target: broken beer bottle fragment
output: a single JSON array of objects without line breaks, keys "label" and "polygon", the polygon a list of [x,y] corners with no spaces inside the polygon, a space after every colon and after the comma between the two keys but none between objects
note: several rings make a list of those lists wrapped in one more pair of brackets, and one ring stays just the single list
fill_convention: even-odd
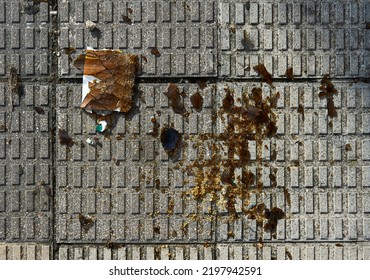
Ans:
[{"label": "broken beer bottle fragment", "polygon": [[294,68],[290,67],[286,69],[285,76],[286,76],[288,80],[293,80],[294,78],[293,69]]},{"label": "broken beer bottle fragment", "polygon": [[173,83],[169,83],[166,89],[163,93],[164,94],[168,97],[170,105],[175,113],[182,114],[184,114],[186,111],[183,101],[181,96],[182,96],[183,93],[181,92],[177,85]]},{"label": "broken beer bottle fragment", "polygon": [[190,100],[193,106],[198,112],[201,111],[201,110],[203,106],[203,98],[199,92],[200,91],[195,92],[190,98]]},{"label": "broken beer bottle fragment", "polygon": [[265,64],[259,64],[253,67],[254,71],[255,71],[261,76],[262,80],[262,81],[268,83],[271,87],[272,83],[272,75],[269,73],[264,65]]},{"label": "broken beer bottle fragment", "polygon": [[138,56],[131,54],[125,54],[118,50],[96,50],[88,49],[85,54],[78,56],[74,63],[75,67],[83,71],[83,91],[81,108],[85,108],[89,112],[93,111],[97,113],[103,112],[106,114],[115,111],[128,113],[132,106],[132,97],[134,89],[135,78],[138,68]]},{"label": "broken beer bottle fragment", "polygon": [[59,140],[61,145],[72,146],[74,145],[74,142],[72,138],[68,135],[67,131],[63,129],[59,129],[58,136],[59,134]]}]

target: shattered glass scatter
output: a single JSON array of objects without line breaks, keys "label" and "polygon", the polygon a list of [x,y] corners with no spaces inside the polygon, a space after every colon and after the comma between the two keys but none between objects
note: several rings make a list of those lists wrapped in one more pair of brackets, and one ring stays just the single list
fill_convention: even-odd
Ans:
[{"label": "shattered glass scatter", "polygon": [[[250,198],[250,189],[254,188],[258,194],[262,193],[263,186],[262,181],[262,155],[263,141],[274,136],[277,131],[277,116],[274,110],[280,95],[278,91],[269,97],[263,98],[262,93],[262,89],[258,87],[253,88],[250,92],[243,92],[241,101],[243,105],[239,106],[235,105],[235,98],[233,89],[226,86],[224,90],[226,94],[222,101],[222,107],[218,113],[219,117],[226,125],[226,129],[221,133],[216,135],[212,134],[210,135],[204,134],[199,136],[201,141],[212,139],[222,143],[222,146],[215,143],[212,146],[213,153],[211,159],[199,158],[187,167],[187,172],[191,175],[195,176],[196,186],[191,191],[192,196],[199,201],[203,201],[208,197],[219,205],[227,209],[229,219],[233,220],[238,218],[236,207],[237,200],[241,199],[247,202],[243,206],[242,212],[254,220],[263,222],[266,218],[264,214],[265,207],[248,209],[246,206]],[[250,141],[254,141],[257,146],[257,169],[254,173],[249,167],[251,156],[249,150],[249,145]],[[227,155],[226,159],[221,156],[224,150]],[[237,175],[237,170],[241,170],[241,176]],[[272,178],[273,184],[277,179]]]}]

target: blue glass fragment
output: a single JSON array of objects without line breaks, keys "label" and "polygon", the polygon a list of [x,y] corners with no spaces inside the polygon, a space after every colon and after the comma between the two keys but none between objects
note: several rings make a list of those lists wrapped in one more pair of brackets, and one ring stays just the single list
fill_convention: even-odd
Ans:
[{"label": "blue glass fragment", "polygon": [[161,140],[163,148],[168,152],[172,152],[176,149],[180,139],[180,135],[178,131],[176,129],[172,128],[163,128],[161,134]]}]

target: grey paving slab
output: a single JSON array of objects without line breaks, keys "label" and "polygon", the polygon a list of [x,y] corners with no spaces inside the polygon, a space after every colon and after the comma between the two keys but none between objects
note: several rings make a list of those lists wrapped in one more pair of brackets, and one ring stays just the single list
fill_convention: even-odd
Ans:
[{"label": "grey paving slab", "polygon": [[[180,77],[217,76],[217,4],[214,0],[200,1],[115,1],[59,1],[58,9],[59,19],[59,46],[61,50],[59,61],[59,77],[78,77],[75,68],[71,66],[68,55],[64,53],[63,48],[75,48],[77,54],[82,52],[88,46],[97,49],[119,49],[126,52],[140,54],[141,76],[146,77]],[[92,32],[84,26],[88,20],[93,21],[98,29]],[[158,54],[152,54],[152,49],[159,50]]]},{"label": "grey paving slab", "polygon": [[191,244],[181,245],[177,244],[161,245],[150,244],[146,245],[126,245],[118,248],[112,249],[102,246],[87,245],[83,246],[73,245],[63,245],[59,247],[57,259],[62,260],[139,260],[211,260],[215,259],[216,253],[214,246],[207,246]]},{"label": "grey paving slab", "polygon": [[24,93],[21,95],[10,93],[7,84],[0,83],[0,173],[0,241],[14,242],[51,241],[52,219],[52,193],[53,189],[52,178],[52,170],[51,137],[52,133],[51,122],[51,94],[49,85],[27,83],[23,84]]},{"label": "grey paving slab", "polygon": [[[0,243],[0,259],[317,259],[370,259],[370,89],[368,84],[355,81],[366,79],[370,73],[369,47],[370,2],[365,0],[345,1],[240,1],[236,0],[176,1],[120,1],[64,0],[43,2],[0,0]],[[237,197],[235,204],[236,219],[232,218],[224,187],[217,192],[217,202],[208,194],[203,200],[193,199],[200,179],[189,171],[196,163],[212,161],[213,155],[220,152],[220,163],[227,154],[221,136],[227,125],[227,114],[221,110],[226,91],[232,92],[236,106],[242,105],[243,92],[251,92],[254,87],[261,87],[264,98],[279,91],[280,97],[273,111],[277,118],[277,134],[273,137],[247,143],[250,159],[245,169],[256,175],[248,199]],[[115,115],[112,131],[106,135],[95,133],[96,117],[79,109],[81,94],[81,74],[72,65],[72,60],[89,46],[98,49],[117,49],[139,55],[141,68],[133,110],[128,114]],[[158,136],[153,136],[153,116],[162,127],[169,124],[181,132],[183,143],[181,153],[173,159],[163,149]],[[275,235],[265,228],[267,221],[244,213],[262,202],[267,209],[277,207],[285,212],[285,218],[278,220]],[[174,113],[164,93],[168,77],[187,93],[183,98],[187,113],[182,115]],[[325,74],[329,74],[338,92],[333,99],[338,115],[333,118],[328,116],[327,101],[318,97],[320,81]],[[20,96],[9,92],[7,82],[11,66],[19,72],[24,93]],[[259,78],[253,67],[262,62],[274,78],[272,87],[255,82]],[[191,105],[190,96],[197,91],[204,97],[203,109],[198,113]],[[199,85],[184,82],[186,78],[201,78],[211,79],[206,89],[200,90]],[[74,142],[72,146],[61,145],[58,136],[59,129],[64,129]],[[61,78],[56,85],[41,82],[54,75]],[[286,81],[286,71],[291,67],[294,80]],[[95,31],[87,28],[87,20],[96,25]],[[94,140],[94,146],[86,142],[87,138]]]},{"label": "grey paving slab", "polygon": [[[369,211],[368,206],[369,186],[367,174],[369,167],[369,160],[367,154],[369,137],[367,132],[369,107],[369,85],[362,83],[350,84],[334,80],[338,93],[333,100],[339,116],[332,118],[327,116],[326,100],[320,100],[318,93],[320,84],[316,82],[298,83],[274,83],[274,89],[267,85],[262,85],[263,96],[269,96],[277,92],[281,93],[274,112],[277,116],[277,133],[275,137],[265,139],[257,146],[250,146],[251,159],[248,168],[257,175],[255,179],[261,181],[263,189],[254,193],[255,197],[241,204],[250,203],[249,208],[259,203],[264,203],[269,210],[276,206],[286,212],[286,218],[278,221],[276,236],[263,229],[267,221],[260,225],[251,223],[245,216],[235,221],[222,222],[222,217],[218,218],[217,242],[234,242],[251,240],[251,234],[255,240],[266,242],[321,242],[330,241],[341,242],[362,241],[369,242]],[[218,97],[221,104],[225,94],[225,88],[232,91],[235,99],[242,97],[245,93],[250,94],[253,88],[262,86],[258,83],[218,83]],[[254,156],[256,148],[261,150],[262,160],[258,161]],[[220,118],[217,127],[223,127]],[[255,172],[261,170],[260,176]]]},{"label": "grey paving slab", "polygon": [[[185,118],[179,114],[175,114],[168,104],[168,98],[162,93],[168,84],[140,84],[138,88],[142,96],[135,101],[135,106],[128,115],[120,114],[110,136],[106,137],[95,132],[96,119],[79,108],[80,102],[81,86],[60,84],[57,88],[57,128],[66,130],[75,143],[71,148],[57,142],[57,170],[56,209],[57,241],[70,243],[77,242],[106,242],[110,240],[116,242],[153,243],[184,242],[188,241],[199,242],[214,242],[214,222],[208,212],[208,208],[200,209],[194,201],[183,194],[191,188],[189,177],[183,173],[181,162],[190,162],[190,147],[183,148],[178,158],[170,158],[160,143],[159,136],[152,137],[153,125],[151,120],[154,115],[161,129],[166,126],[174,127],[181,135],[196,134],[206,131],[212,131],[212,103],[215,93],[214,87],[210,85],[205,89],[200,91],[205,99],[202,115],[191,108],[189,97],[185,98],[185,107],[189,115]],[[86,233],[81,226],[78,214],[89,215],[95,222]],[[198,85],[178,84],[188,95],[197,91]],[[87,138],[94,139],[100,144],[93,146],[86,143]],[[199,214],[201,219],[192,219],[193,214]]]},{"label": "grey paving slab", "polygon": [[12,66],[16,68],[23,77],[48,77],[51,73],[51,38],[50,34],[51,30],[51,21],[49,4],[45,2],[38,3],[37,5],[29,5],[29,1],[0,1],[0,77],[8,76],[8,68]]},{"label": "grey paving slab", "polygon": [[217,259],[226,260],[249,260],[253,259],[264,260],[367,260],[370,258],[369,253],[369,246],[356,243],[349,244],[333,243],[312,243],[300,244],[286,242],[282,244],[262,244],[258,246],[239,244],[218,244],[217,247],[216,252]]},{"label": "grey paving slab", "polygon": [[50,244],[34,243],[4,243],[0,245],[0,260],[48,260],[52,259],[52,252]]},{"label": "grey paving slab", "polygon": [[[218,221],[214,223],[214,215],[203,214],[198,210],[213,207],[208,201],[198,202],[191,196],[186,199],[182,197],[183,192],[192,189],[194,181],[186,175],[178,177],[177,172],[195,160],[192,143],[197,137],[209,133],[216,135],[222,131],[220,115],[212,116],[225,96],[225,87],[234,92],[235,98],[251,91],[255,87],[260,87],[261,83],[222,83],[208,86],[202,93],[207,101],[201,115],[191,109],[188,118],[173,113],[163,92],[167,85],[145,84],[139,86],[142,97],[137,99],[135,112],[126,117],[121,115],[111,137],[104,139],[100,136],[102,147],[92,147],[84,143],[87,137],[95,137],[95,120],[78,109],[80,86],[58,86],[58,126],[67,130],[76,143],[71,149],[58,145],[57,199],[58,203],[58,241],[63,242],[102,241],[113,240],[117,242],[154,242],[168,243],[172,240],[202,242],[236,242],[241,241],[254,243],[259,240],[266,242],[282,241],[286,242],[365,241],[369,239],[368,179],[365,171],[369,168],[367,132],[367,116],[369,112],[368,95],[369,85],[361,83],[350,84],[334,81],[339,93],[334,100],[339,116],[328,119],[326,104],[318,95],[320,83],[274,83],[275,88],[262,84],[263,95],[267,96],[278,91],[280,95],[275,112],[278,118],[277,127],[277,136],[263,141],[264,149],[262,163],[252,156],[249,168],[253,170],[263,169],[259,179],[263,185],[263,192],[253,192],[249,207],[263,202],[267,208],[278,207],[287,213],[286,219],[279,221],[275,237],[247,216],[230,222],[227,210],[217,207]],[[153,115],[158,115],[160,126],[170,123],[191,141],[177,161],[169,160],[158,139],[149,134],[153,127],[150,120]],[[93,227],[85,234],[78,219],[79,214],[91,215],[95,222]],[[179,238],[178,231],[171,237],[171,231],[185,223],[188,229]],[[184,91],[189,95],[197,90],[197,86],[184,84]],[[188,218],[189,214],[201,219],[195,222]],[[185,98],[185,103],[189,109],[189,98]],[[297,112],[302,105],[305,111]],[[216,146],[221,144],[215,139]],[[125,148],[119,148],[122,142]]]},{"label": "grey paving slab", "polygon": [[129,245],[118,248],[112,249],[102,246],[87,245],[83,246],[75,245],[63,245],[59,247],[57,259],[62,260],[370,260],[370,246],[358,244],[322,243],[300,244],[286,242],[283,244],[265,244],[258,247],[257,244],[245,244],[241,243],[229,244],[224,244],[220,243],[216,247],[190,244],[182,245],[177,245],[173,244],[167,245]]},{"label": "grey paving slab", "polygon": [[262,62],[274,77],[284,77],[287,69],[291,67],[295,77],[310,78],[321,77],[326,74],[335,77],[369,77],[369,31],[366,26],[369,22],[369,3],[365,1],[262,1],[220,1],[219,2],[219,29],[220,77],[250,78],[258,75],[252,68]]}]

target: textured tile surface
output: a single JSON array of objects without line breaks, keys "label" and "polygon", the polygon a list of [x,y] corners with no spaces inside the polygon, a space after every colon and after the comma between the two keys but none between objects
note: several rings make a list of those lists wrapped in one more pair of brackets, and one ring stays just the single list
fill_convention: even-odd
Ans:
[{"label": "textured tile surface", "polygon": [[37,243],[38,244],[26,243],[0,243],[0,260],[48,260],[53,259],[52,254],[51,246],[47,244]]},{"label": "textured tile surface", "polygon": [[47,77],[51,72],[51,59],[50,55],[51,51],[51,39],[49,34],[51,28],[49,12],[49,7],[47,3],[39,3],[36,8],[27,8],[32,6],[24,3],[27,1],[0,1],[0,77],[6,76],[8,67],[12,66],[19,70],[20,73],[26,77]]},{"label": "textured tile surface", "polygon": [[[255,1],[221,0],[191,1],[124,1],[56,0],[45,2],[0,0],[0,259],[293,259],[370,259],[370,86],[365,82],[370,72],[370,2],[365,0],[345,1]],[[274,111],[277,117],[277,135],[260,143],[251,141],[248,145],[251,158],[247,169],[257,174],[256,182],[262,182],[262,190],[254,192],[249,201],[238,200],[236,204],[237,220],[226,219],[229,213],[220,203],[194,200],[190,193],[196,185],[196,178],[186,171],[199,158],[210,158],[222,143],[214,138],[222,132],[226,124],[220,113],[226,87],[232,91],[238,105],[244,92],[249,93],[255,87],[261,87],[264,98],[279,91],[280,98]],[[129,114],[116,115],[111,133],[105,136],[95,132],[96,116],[87,114],[79,108],[81,96],[81,73],[73,68],[72,59],[87,47],[117,49],[139,55],[141,65],[134,108]],[[181,153],[172,159],[163,149],[158,136],[153,136],[153,115],[162,128],[166,125],[175,127],[184,138]],[[263,202],[267,208],[278,207],[286,213],[286,217],[278,221],[275,235],[264,229],[266,221],[261,223],[242,213],[243,206],[249,209]],[[325,74],[329,74],[338,93],[333,99],[338,117],[328,117],[327,100],[319,98],[320,81]],[[186,93],[183,99],[187,115],[175,114],[163,92],[170,80]],[[8,82],[11,66],[19,73],[22,86],[21,95],[10,94]],[[262,82],[253,68],[262,62],[274,78],[272,87]],[[192,107],[190,96],[198,90],[204,99],[203,108],[199,113]],[[59,143],[58,129],[64,129],[75,143],[69,147]],[[202,77],[208,79],[208,86],[200,91],[197,82]],[[85,26],[88,19],[96,24],[97,29],[92,31]],[[289,82],[285,71],[292,67],[294,79]],[[96,145],[85,142],[90,137]]]},{"label": "textured tile surface", "polygon": [[59,248],[58,260],[76,260],[80,259],[91,260],[214,260],[216,249],[212,246],[207,246],[190,244],[184,245],[159,245],[152,244],[148,245],[129,245],[114,249],[110,249],[102,246],[84,246],[64,245]]},{"label": "textured tile surface", "polygon": [[5,241],[13,242],[18,241],[47,241],[51,239],[52,219],[52,197],[53,187],[51,177],[52,172],[51,135],[51,120],[50,87],[46,84],[23,83],[24,92],[22,96],[11,94],[6,83],[0,83],[0,152],[0,238],[0,242]]},{"label": "textured tile surface", "polygon": [[[201,115],[192,108],[188,97],[184,102],[189,115],[186,119],[169,109],[168,98],[162,93],[168,84],[143,84],[138,86],[141,94],[130,114],[118,116],[111,135],[107,138],[95,132],[96,121],[92,116],[78,109],[81,86],[57,86],[57,126],[67,131],[76,143],[71,148],[57,143],[57,224],[57,240],[65,242],[98,242],[111,240],[117,242],[159,242],[163,243],[192,241],[197,242],[214,241],[214,222],[205,214],[199,213],[204,218],[194,222],[187,216],[200,212],[196,205],[189,199],[183,197],[183,193],[189,189],[189,180],[182,171],[183,162],[189,161],[191,156],[185,147],[178,159],[170,159],[161,144],[158,136],[152,137],[153,125],[151,120],[153,116],[157,119],[161,129],[165,126],[172,126],[183,135],[212,130],[211,113],[215,91],[211,85],[200,92],[207,99]],[[81,227],[78,214],[91,215],[95,220],[94,225],[86,234]],[[196,92],[197,85],[178,85],[186,92]],[[100,140],[101,145],[91,146],[86,143],[86,138],[95,138]]]},{"label": "textured tile surface", "polygon": [[[334,104],[337,109],[338,116],[333,118],[327,117],[326,101],[319,98],[319,83],[275,83],[275,89],[267,85],[262,86],[264,97],[279,91],[280,95],[275,112],[278,117],[278,129],[275,137],[263,141],[262,163],[252,157],[249,169],[260,168],[266,173],[260,174],[264,189],[262,193],[257,193],[256,203],[263,202],[267,208],[278,207],[286,212],[287,218],[279,221],[275,240],[269,232],[257,227],[255,239],[265,242],[283,241],[288,242],[317,242],[334,241],[341,242],[354,240],[363,241],[369,240],[368,204],[368,181],[366,173],[369,163],[366,155],[368,147],[368,134],[365,129],[368,122],[366,118],[370,109],[366,101],[369,95],[369,85],[360,83],[351,84],[340,82],[335,83],[338,93],[334,99]],[[234,242],[240,240],[248,241],[251,237],[251,225],[242,218],[231,224],[223,224],[219,222],[217,241],[223,242],[227,241]],[[261,86],[257,83],[226,83],[218,85],[219,97],[223,98],[222,93],[226,87],[234,92],[235,97],[251,92],[252,88]],[[297,111],[302,105],[303,111]]]},{"label": "textured tile surface", "polygon": [[[89,47],[96,48],[120,49],[124,51],[141,55],[142,77],[180,77],[217,76],[217,4],[214,0],[199,1],[115,1],[75,1],[71,2],[61,1],[58,7],[60,32],[59,41],[59,48],[75,48],[79,52]],[[75,69],[70,67],[68,56],[62,52],[59,61],[59,71],[60,77],[76,77]],[[84,27],[87,19],[95,23],[99,31],[92,32]],[[159,54],[152,54],[154,48]]]},{"label": "textured tile surface", "polygon": [[333,2],[329,1],[251,1],[246,3],[242,1],[219,1],[220,71],[220,77],[257,77],[252,67],[262,62],[274,77],[284,77],[287,69],[292,66],[294,77],[313,78],[329,74],[333,77],[367,77],[370,71],[369,62],[369,30],[364,27],[369,21],[369,13],[368,4],[363,1],[354,1],[350,2],[340,1]]}]

